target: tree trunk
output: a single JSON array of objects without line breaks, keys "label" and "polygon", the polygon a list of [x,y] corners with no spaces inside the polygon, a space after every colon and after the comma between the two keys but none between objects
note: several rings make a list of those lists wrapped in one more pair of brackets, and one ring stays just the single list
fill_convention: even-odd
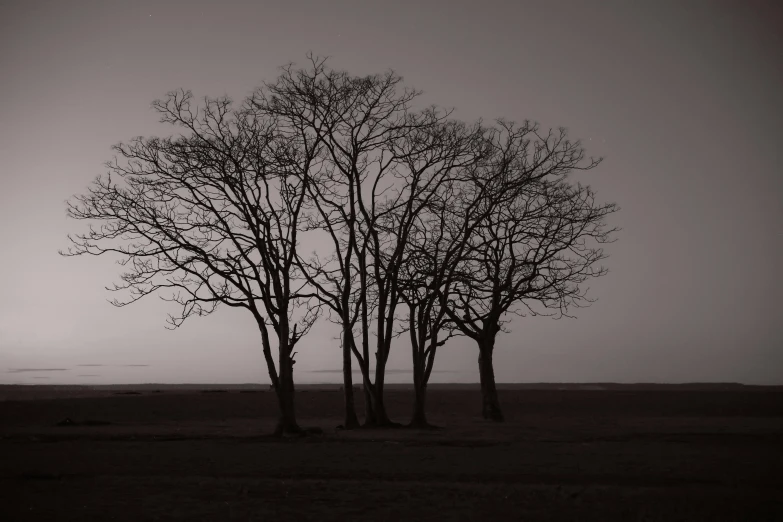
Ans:
[{"label": "tree trunk", "polygon": [[482,401],[482,415],[484,419],[500,422],[504,422],[504,417],[500,407],[495,380],[492,358],[493,354],[494,343],[479,344],[480,354],[478,360],[479,364]]},{"label": "tree trunk", "polygon": [[354,392],[352,381],[352,354],[351,349],[352,337],[352,333],[349,329],[345,328],[343,334],[343,341],[342,345],[343,355],[344,398],[345,412],[344,429],[354,429],[360,426],[356,412]]},{"label": "tree trunk", "polygon": [[375,418],[375,426],[382,427],[394,425],[389,418],[386,411],[383,392],[384,388],[385,368],[385,360],[381,357],[376,357],[376,377],[375,382],[371,390],[371,395],[372,407]]},{"label": "tree trunk", "polygon": [[371,392],[370,397],[372,410],[374,417],[374,423],[372,425],[379,427],[387,427],[395,424],[389,419],[386,411],[383,394],[383,388],[378,386],[377,381]]},{"label": "tree trunk", "polygon": [[[363,378],[363,387],[365,403],[365,426],[374,426],[378,423],[373,404],[373,387],[370,380],[369,327],[367,301],[365,298],[362,302],[362,311],[361,318],[362,324],[362,352],[364,364],[361,369]],[[359,258],[361,268],[360,272],[362,289],[367,289],[367,274],[365,262],[365,258],[362,254]]]},{"label": "tree trunk", "polygon": [[276,390],[278,398],[280,410],[280,416],[274,435],[281,436],[288,434],[299,434],[303,433],[296,420],[294,395],[295,391],[293,377],[293,366],[288,356],[281,357],[279,382]]},{"label": "tree trunk", "polygon": [[423,428],[431,426],[430,425],[427,420],[425,407],[426,403],[426,391],[427,385],[418,379],[417,378],[414,384],[415,395],[414,410],[410,426]]},{"label": "tree trunk", "polygon": [[[426,340],[421,336],[417,335],[417,331],[420,331],[416,326],[415,322],[411,319],[410,329],[413,371],[414,397],[414,410],[410,426],[422,428],[428,426],[425,408],[427,380],[425,368],[426,360],[424,356],[423,347]],[[414,310],[412,308],[411,313],[411,317],[413,317]]]},{"label": "tree trunk", "polygon": [[365,426],[373,426],[377,425],[377,418],[373,406],[372,392],[369,386],[365,382],[363,389],[365,404]]}]

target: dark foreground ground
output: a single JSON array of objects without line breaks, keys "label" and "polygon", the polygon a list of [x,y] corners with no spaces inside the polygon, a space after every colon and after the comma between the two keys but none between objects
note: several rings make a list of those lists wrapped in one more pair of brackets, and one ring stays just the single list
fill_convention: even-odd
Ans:
[{"label": "dark foreground ground", "polygon": [[[433,388],[429,397],[430,420],[444,428],[438,431],[390,430],[336,431],[341,421],[341,393],[336,390],[305,389],[297,395],[301,425],[323,427],[324,435],[278,441],[261,435],[273,430],[276,402],[271,392],[255,390],[204,391],[143,389],[138,391],[0,387],[0,521],[275,520],[361,521],[434,520],[631,521],[783,521],[783,391],[751,389],[732,391],[646,390],[618,387],[612,390],[517,389],[500,391],[508,422],[503,425],[488,424],[475,416],[480,404],[477,390]],[[409,418],[412,393],[395,389],[388,394],[391,415],[402,422]],[[55,426],[67,416],[77,425]]]}]

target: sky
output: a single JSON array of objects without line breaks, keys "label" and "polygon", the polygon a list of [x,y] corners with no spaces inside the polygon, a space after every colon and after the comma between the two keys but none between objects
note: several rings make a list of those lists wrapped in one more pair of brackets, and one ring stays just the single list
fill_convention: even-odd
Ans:
[{"label": "sky", "polygon": [[[600,200],[618,203],[621,209],[609,222],[622,228],[618,242],[607,247],[609,275],[589,283],[595,305],[577,312],[578,319],[518,318],[497,342],[495,365],[497,382],[702,382],[783,383],[783,280],[777,267],[783,266],[783,156],[783,8],[779,2],[702,0],[407,1],[162,1],[4,0],[0,10],[0,384],[215,383],[268,382],[258,331],[246,310],[223,309],[208,317],[191,319],[175,332],[164,328],[169,305],[153,297],[122,309],[111,306],[106,286],[116,281],[121,268],[107,258],[62,258],[57,251],[68,246],[66,234],[83,231],[85,223],[66,219],[65,200],[84,190],[112,156],[110,145],[138,136],[169,135],[172,129],[158,122],[149,103],[182,86],[198,96],[229,95],[239,101],[264,81],[273,81],[285,63],[305,64],[307,51],[330,57],[329,66],[359,75],[396,70],[408,85],[424,91],[423,101],[455,109],[454,117],[467,121],[499,118],[537,121],[545,128],[563,126],[593,155],[606,158],[599,168],[573,178],[592,185]],[[340,382],[340,350],[335,326],[323,321],[299,345],[294,377],[300,382]],[[431,382],[478,382],[477,349],[468,339],[457,339],[442,347]],[[389,382],[410,382],[410,349],[399,341],[391,353]]]}]

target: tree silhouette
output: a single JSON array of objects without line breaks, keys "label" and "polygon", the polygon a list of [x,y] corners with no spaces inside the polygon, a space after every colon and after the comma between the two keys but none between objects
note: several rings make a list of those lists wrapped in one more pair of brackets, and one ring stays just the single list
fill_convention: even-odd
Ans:
[{"label": "tree silhouette", "polygon": [[[102,226],[68,238],[73,245],[63,255],[118,253],[126,270],[111,290],[127,294],[112,303],[122,307],[154,293],[181,306],[179,315],[169,315],[170,326],[175,329],[191,316],[211,314],[220,304],[248,310],[255,319],[261,335],[263,352],[272,384],[277,394],[280,412],[276,434],[301,432],[295,416],[293,371],[295,345],[311,329],[319,311],[295,263],[298,234],[306,209],[308,173],[319,152],[309,140],[287,135],[273,118],[260,117],[246,106],[233,111],[230,98],[205,99],[202,107],[195,106],[190,91],[177,91],[152,104],[164,123],[180,127],[185,133],[173,138],[139,138],[113,147],[119,157],[108,163],[109,173],[96,179],[87,192],[68,203],[68,214],[71,218],[100,222]],[[275,364],[270,325],[277,340],[278,360]]]},{"label": "tree silhouette", "polygon": [[475,181],[482,190],[484,211],[467,235],[450,284],[440,289],[440,304],[456,328],[477,343],[484,418],[503,421],[496,387],[492,360],[497,334],[504,330],[508,314],[552,315],[556,317],[569,317],[568,308],[588,305],[592,301],[580,285],[590,278],[603,276],[608,271],[596,264],[607,256],[599,245],[611,241],[616,228],[609,228],[603,218],[619,209],[613,204],[599,204],[589,186],[571,183],[567,176],[573,171],[593,169],[601,159],[584,162],[584,151],[579,143],[567,140],[565,128],[542,136],[537,125],[527,122],[520,127],[499,120],[499,129],[489,137],[497,153],[497,161]]},{"label": "tree silhouette", "polygon": [[[399,91],[398,86],[402,79],[393,72],[363,77],[355,77],[326,68],[325,60],[311,57],[311,68],[296,70],[289,64],[275,84],[268,84],[255,94],[253,102],[258,111],[286,121],[291,131],[303,136],[311,136],[323,149],[323,159],[330,165],[312,176],[309,187],[320,218],[316,226],[327,232],[333,248],[330,258],[302,260],[301,266],[322,299],[340,319],[343,326],[344,391],[350,395],[350,350],[356,358],[362,373],[368,408],[367,423],[381,425],[393,424],[387,415],[383,395],[386,364],[390,353],[400,296],[399,277],[409,232],[426,202],[459,167],[475,161],[476,141],[464,125],[446,120],[450,114],[431,108],[420,111],[411,110],[412,101],[421,93],[408,89]],[[374,380],[371,374],[369,335],[372,330],[376,338]],[[346,409],[351,409],[352,400],[346,395]],[[352,422],[353,415],[347,410],[346,421]],[[356,342],[357,330],[362,340]]]},{"label": "tree silhouette", "polygon": [[[618,208],[613,204],[598,204],[590,187],[570,182],[569,173],[595,168],[601,160],[587,159],[580,143],[568,140],[564,128],[542,134],[537,124],[496,121],[496,125],[468,124],[451,119],[451,112],[433,107],[413,110],[419,91],[401,87],[402,78],[392,71],[358,78],[326,67],[326,60],[310,55],[307,69],[284,66],[277,79],[258,88],[236,110],[229,98],[208,98],[198,107],[189,91],[179,90],[152,104],[164,123],[179,127],[183,134],[168,138],[137,138],[114,147],[117,156],[84,194],[67,204],[69,217],[102,223],[84,234],[69,237],[72,247],[62,255],[119,254],[126,271],[110,290],[126,294],[112,303],[122,307],[154,293],[180,306],[179,315],[168,317],[174,329],[190,316],[210,314],[221,304],[250,311],[259,328],[264,356],[281,411],[276,434],[301,432],[295,413],[293,369],[296,343],[311,329],[323,308],[340,328],[346,429],[359,427],[351,372],[354,356],[362,373],[367,425],[392,426],[384,401],[385,373],[393,339],[407,333],[411,343],[415,397],[411,426],[427,427],[426,391],[438,349],[456,334],[469,337],[477,343],[484,418],[503,420],[494,377],[493,354],[497,337],[513,314],[570,317],[569,308],[591,303],[582,284],[607,272],[596,264],[606,256],[599,246],[614,239],[604,219]],[[299,242],[321,238],[327,247],[304,252]]]}]

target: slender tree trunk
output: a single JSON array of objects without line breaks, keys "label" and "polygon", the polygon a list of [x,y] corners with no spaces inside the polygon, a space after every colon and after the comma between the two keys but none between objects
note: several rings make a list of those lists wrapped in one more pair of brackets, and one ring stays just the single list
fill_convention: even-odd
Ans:
[{"label": "slender tree trunk", "polygon": [[[374,387],[370,379],[367,339],[365,334],[363,333],[362,347],[364,364],[363,365],[357,354],[357,361],[361,370],[364,400],[365,414],[364,426],[375,426],[377,422],[373,405],[373,393]],[[353,344],[354,340],[352,336],[350,340]]]},{"label": "slender tree trunk", "polygon": [[345,412],[344,429],[354,429],[360,426],[356,412],[355,401],[352,377],[352,358],[351,343],[353,342],[352,333],[349,328],[344,328],[342,345],[343,355],[344,398]]},{"label": "slender tree trunk", "polygon": [[[296,421],[294,395],[295,391],[293,377],[293,365],[290,355],[290,351],[283,348],[280,352],[278,372],[275,372],[274,360],[272,355],[269,336],[266,325],[260,315],[256,314],[256,318],[262,335],[263,351],[272,385],[278,398],[279,410],[279,420],[274,433],[277,437],[289,433],[301,433],[301,429]],[[288,346],[287,327],[279,338],[280,347]]]},{"label": "slender tree trunk", "polygon": [[429,427],[430,425],[427,420],[426,413],[426,398],[427,384],[421,378],[415,379],[414,386],[415,395],[414,410],[410,426],[413,427]]},{"label": "slender tree trunk", "polygon": [[375,425],[380,427],[396,425],[392,423],[387,414],[384,402],[384,391],[385,369],[389,352],[389,347],[386,324],[387,319],[385,315],[387,308],[385,298],[381,296],[378,307],[377,337],[375,357],[375,381],[371,390],[372,405],[376,421]]},{"label": "slender tree trunk", "polygon": [[300,434],[302,431],[296,420],[294,399],[295,391],[293,377],[293,367],[289,353],[281,354],[280,363],[280,371],[277,390],[276,389],[280,410],[280,417],[275,432],[275,436],[282,436],[288,434]]},{"label": "slender tree trunk", "polygon": [[384,384],[385,362],[382,357],[376,357],[376,376],[375,383],[368,388],[365,384],[365,398],[369,399],[368,404],[368,417],[365,423],[366,426],[374,426],[378,427],[389,426],[393,424],[387,414],[384,401]]},{"label": "slender tree trunk", "polygon": [[372,408],[375,422],[374,425],[379,427],[390,426],[394,424],[388,417],[385,406],[383,392],[383,386],[379,387],[377,381],[373,388],[371,395]]},{"label": "slender tree trunk", "polygon": [[412,427],[427,427],[428,423],[426,417],[425,403],[426,397],[426,385],[427,387],[425,367],[426,362],[423,351],[426,340],[419,329],[415,319],[416,309],[411,307],[409,316],[410,320],[409,329],[411,345],[413,372],[414,394],[414,409],[410,425]]},{"label": "slender tree trunk", "polygon": [[383,390],[385,367],[382,358],[376,358],[375,363],[375,382],[370,389],[370,407],[372,408],[373,422],[369,426],[388,426],[393,424],[386,413],[386,405],[383,401]]},{"label": "slender tree trunk", "polygon": [[374,411],[373,404],[372,391],[370,387],[365,383],[363,389],[365,404],[365,419],[364,426],[373,426],[377,425],[377,418]]},{"label": "slender tree trunk", "polygon": [[[365,402],[365,426],[374,426],[378,424],[378,420],[373,405],[373,387],[370,381],[369,358],[369,330],[368,313],[366,299],[362,303],[362,353],[366,368],[362,366],[363,382],[363,387]],[[363,269],[363,285],[366,285],[366,271]]]},{"label": "slender tree trunk", "polygon": [[480,354],[478,360],[479,364],[482,401],[482,415],[484,419],[491,420],[498,422],[504,422],[504,417],[499,402],[495,379],[492,359],[494,346],[494,340],[490,342],[479,343]]},{"label": "slender tree trunk", "polygon": [[386,411],[384,400],[384,385],[386,358],[381,352],[381,345],[378,348],[379,351],[376,357],[376,379],[371,391],[371,396],[373,412],[375,417],[375,425],[380,427],[393,425],[394,424],[389,418]]}]

